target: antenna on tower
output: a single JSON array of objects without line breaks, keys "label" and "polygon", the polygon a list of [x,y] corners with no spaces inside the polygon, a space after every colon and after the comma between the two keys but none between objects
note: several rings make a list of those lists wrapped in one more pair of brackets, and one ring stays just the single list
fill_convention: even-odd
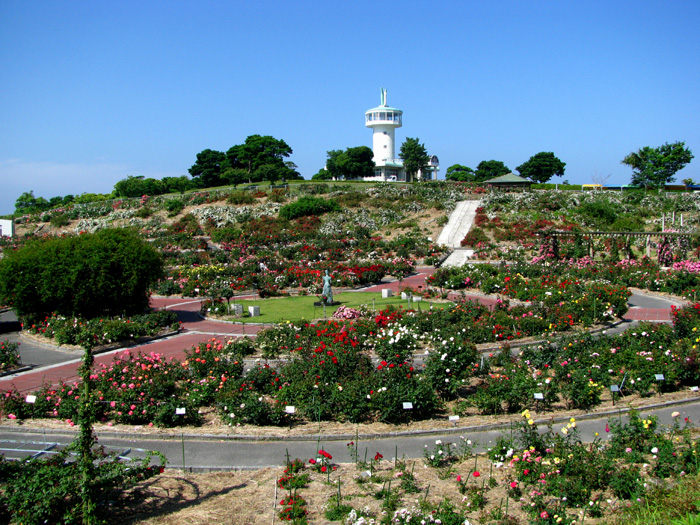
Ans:
[{"label": "antenna on tower", "polygon": [[380,88],[380,93],[381,93],[380,97],[381,101],[381,106],[385,106],[387,105],[386,101],[386,97],[387,91],[385,88]]}]

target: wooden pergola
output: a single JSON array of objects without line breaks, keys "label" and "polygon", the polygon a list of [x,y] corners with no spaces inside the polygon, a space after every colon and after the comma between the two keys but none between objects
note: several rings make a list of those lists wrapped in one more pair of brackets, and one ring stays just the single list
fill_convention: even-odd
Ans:
[{"label": "wooden pergola", "polygon": [[616,238],[625,238],[625,246],[630,246],[632,239],[638,239],[643,238],[645,241],[645,253],[647,257],[651,257],[651,238],[658,238],[661,240],[664,238],[682,238],[688,240],[692,238],[693,234],[676,232],[605,232],[601,231],[581,232],[576,232],[556,230],[537,233],[544,238],[552,238],[552,249],[558,257],[558,246],[560,238],[578,238],[588,241],[588,251],[589,257],[594,258],[593,239],[597,237]]}]

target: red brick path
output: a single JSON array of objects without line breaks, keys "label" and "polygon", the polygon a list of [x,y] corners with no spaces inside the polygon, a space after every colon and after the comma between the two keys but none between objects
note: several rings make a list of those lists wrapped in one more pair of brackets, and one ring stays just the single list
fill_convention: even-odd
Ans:
[{"label": "red brick path", "polygon": [[[263,327],[262,325],[240,324],[203,320],[198,314],[200,307],[200,299],[166,298],[157,297],[150,300],[154,308],[166,308],[177,311],[182,321],[183,331],[175,336],[150,342],[132,349],[131,352],[157,353],[163,355],[168,359],[174,358],[183,359],[185,350],[211,338],[225,339],[231,337],[254,337]],[[77,379],[77,371],[80,364],[80,354],[76,352],[76,360],[19,374],[0,378],[0,390],[14,387],[23,392],[33,390],[45,383],[57,384],[60,380],[69,381]],[[408,277],[401,282],[397,281],[370,286],[361,291],[377,292],[386,288],[392,289],[396,294],[405,285],[416,289],[425,285],[426,278],[434,272],[434,268],[420,268],[416,274]],[[670,309],[655,309],[631,308],[625,316],[625,320],[670,321]],[[96,363],[110,364],[116,354],[125,354],[125,349],[97,355],[95,359]],[[468,297],[490,307],[497,301],[492,298],[473,295]]]}]

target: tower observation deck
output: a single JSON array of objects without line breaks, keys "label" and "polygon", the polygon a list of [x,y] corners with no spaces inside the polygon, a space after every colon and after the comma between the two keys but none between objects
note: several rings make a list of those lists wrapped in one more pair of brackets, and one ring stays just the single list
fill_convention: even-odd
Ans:
[{"label": "tower observation deck", "polygon": [[388,106],[386,102],[386,89],[381,88],[381,102],[380,106],[370,109],[365,112],[365,125],[373,129],[373,159],[377,167],[387,165],[393,164],[402,165],[401,161],[396,159],[395,150],[395,129],[402,126],[402,110]]},{"label": "tower observation deck", "polygon": [[407,174],[402,159],[396,157],[395,140],[395,129],[402,126],[403,111],[399,109],[388,106],[386,96],[387,90],[381,87],[381,94],[380,105],[365,112],[365,126],[373,129],[373,160],[375,164],[374,177],[365,177],[365,180],[405,182],[412,182],[416,180],[426,180],[437,179],[439,168],[439,162],[437,156],[432,156],[426,167],[414,174]]}]

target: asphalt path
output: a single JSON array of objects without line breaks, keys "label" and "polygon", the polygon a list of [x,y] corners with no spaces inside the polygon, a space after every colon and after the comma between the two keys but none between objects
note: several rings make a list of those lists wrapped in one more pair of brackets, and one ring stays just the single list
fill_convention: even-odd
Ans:
[{"label": "asphalt path", "polygon": [[[208,436],[173,433],[168,436],[150,436],[135,432],[130,434],[98,433],[98,442],[112,450],[129,451],[128,457],[143,457],[148,449],[164,453],[170,468],[184,468],[194,471],[249,469],[284,465],[287,455],[292,459],[299,457],[305,461],[316,456],[321,447],[333,456],[333,462],[350,464],[353,460],[349,453],[348,442],[356,442],[360,458],[373,458],[378,451],[386,460],[423,458],[426,451],[433,450],[437,441],[454,443],[458,449],[467,439],[473,443],[475,452],[485,452],[502,435],[510,435],[510,428],[506,426],[469,427],[468,423],[449,431],[413,432],[398,430],[390,435],[376,437],[352,434],[331,436],[320,434],[303,438],[287,436],[282,428],[278,438],[262,440],[244,436]],[[0,426],[0,447],[15,446],[19,443],[32,444],[38,449],[49,444],[65,445],[71,442],[77,433],[66,431],[40,431],[27,432],[16,428],[11,431]],[[659,406],[639,410],[642,417],[657,416],[661,425],[668,426],[673,422],[672,414],[676,411],[681,422],[687,417],[694,422],[700,421],[700,401],[690,403]],[[604,440],[610,436],[605,430],[607,421],[627,418],[626,413],[622,411],[585,418],[579,418],[576,422],[582,442],[592,442],[598,436]],[[539,431],[545,431],[549,422],[557,433],[568,423],[568,419],[552,420],[541,414],[536,415]]]}]

